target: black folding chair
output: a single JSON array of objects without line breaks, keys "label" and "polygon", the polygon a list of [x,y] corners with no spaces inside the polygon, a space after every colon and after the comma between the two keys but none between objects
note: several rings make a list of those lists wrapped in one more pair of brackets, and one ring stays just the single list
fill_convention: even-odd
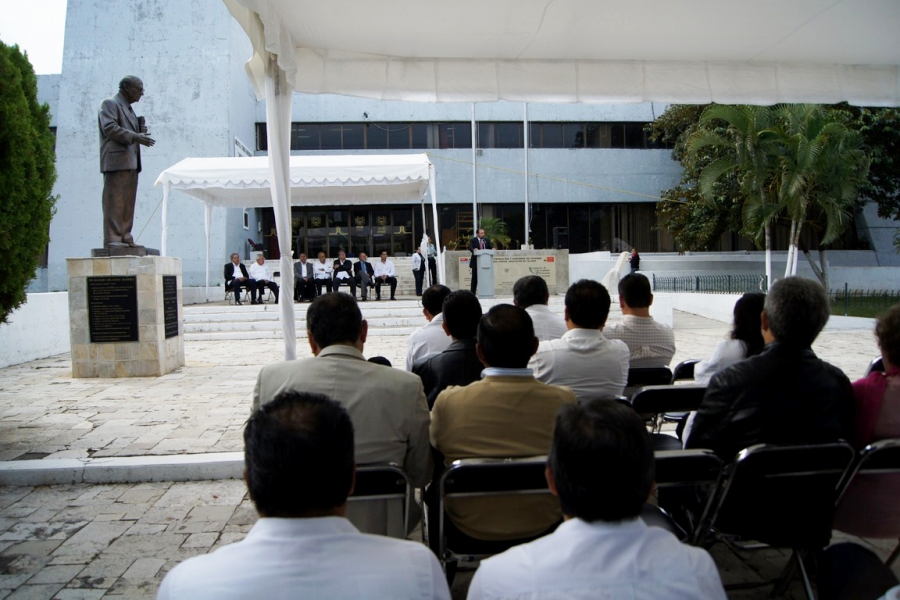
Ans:
[{"label": "black folding chair", "polygon": [[651,368],[629,368],[628,372],[627,387],[641,387],[651,385],[667,385],[671,383],[672,379],[672,370],[668,367],[653,367]]},{"label": "black folding chair", "polygon": [[771,546],[793,549],[793,556],[782,578],[780,587],[790,583],[795,567],[799,567],[808,598],[813,599],[814,595],[804,561],[806,553],[819,551],[827,545],[831,538],[834,507],[840,485],[855,457],[854,449],[844,441],[829,444],[794,446],[755,445],[739,452],[735,461],[729,468],[707,518],[699,524],[695,538],[696,542],[726,541],[735,536],[744,540],[755,540]]},{"label": "black folding chair", "polygon": [[512,540],[505,542],[490,542],[491,552],[486,552],[482,548],[450,547],[447,539],[445,522],[447,518],[445,508],[447,500],[456,498],[501,497],[550,494],[545,477],[546,455],[523,458],[491,459],[472,458],[454,461],[444,472],[440,480],[439,489],[440,494],[437,533],[439,537],[438,556],[447,573],[448,579],[452,579],[454,566],[459,561],[475,561],[505,550],[521,542],[521,540]]},{"label": "black folding chair", "polygon": [[697,359],[689,359],[679,362],[672,372],[672,383],[683,380],[694,380],[694,366],[701,360]]},{"label": "black folding chair", "polygon": [[636,392],[631,401],[633,409],[640,415],[651,415],[651,427],[655,450],[672,450],[681,448],[681,443],[677,438],[658,432],[661,425],[661,416],[667,413],[696,411],[705,395],[706,386],[688,385],[650,385],[642,388]]},{"label": "black folding chair", "polygon": [[[704,449],[691,449],[689,450],[664,450],[655,452],[655,481],[657,490],[672,488],[680,488],[691,494],[698,494],[701,508],[697,524],[706,518],[723,472],[723,462],[713,451]],[[642,517],[648,525],[659,526],[667,529],[683,541],[689,541],[693,539],[694,530],[687,531],[677,523],[660,507],[646,504],[642,513]]]},{"label": "black folding chair", "polygon": [[[404,470],[397,463],[370,463],[357,466],[355,483],[353,492],[348,499],[348,519],[364,532],[380,533],[385,532],[392,537],[405,538],[409,530],[409,518],[411,506],[415,501],[412,483]],[[382,506],[387,501],[384,528],[379,527],[374,531],[368,531],[367,522],[354,519],[355,515],[363,513],[356,510],[367,502],[371,503],[376,502]],[[394,525],[402,523],[402,529]]]},{"label": "black folding chair", "polygon": [[[871,498],[871,503],[880,502],[879,506],[866,507],[867,501],[856,494],[882,486],[898,489],[900,485],[900,438],[875,441],[860,452],[859,459],[847,476],[840,492],[837,507],[840,511],[842,501],[852,501],[853,524],[862,528],[856,530],[852,527],[841,526],[841,531],[867,538],[884,539],[900,539],[900,499],[894,498],[888,503],[884,503],[883,499]],[[892,565],[900,554],[899,542],[885,562],[888,566]]]},{"label": "black folding chair", "polygon": [[871,372],[884,372],[885,370],[883,360],[884,359],[880,356],[871,361],[864,376],[864,377],[868,377]]}]

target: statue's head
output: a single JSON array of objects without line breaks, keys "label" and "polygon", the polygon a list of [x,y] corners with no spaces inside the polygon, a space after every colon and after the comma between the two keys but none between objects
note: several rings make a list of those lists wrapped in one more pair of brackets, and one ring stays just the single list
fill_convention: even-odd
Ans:
[{"label": "statue's head", "polygon": [[119,90],[126,98],[131,103],[138,102],[143,95],[144,91],[142,80],[135,76],[127,75],[119,82]]}]

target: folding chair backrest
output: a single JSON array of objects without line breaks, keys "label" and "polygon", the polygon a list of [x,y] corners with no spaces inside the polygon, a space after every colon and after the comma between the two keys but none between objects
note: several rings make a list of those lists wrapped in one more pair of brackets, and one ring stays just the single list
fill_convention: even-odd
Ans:
[{"label": "folding chair backrest", "polygon": [[705,525],[706,534],[712,526],[721,531],[760,541],[778,547],[821,549],[830,541],[834,506],[840,483],[854,460],[855,452],[849,444],[837,442],[829,444],[794,446],[755,445],[741,451],[737,457],[722,485],[710,517]]},{"label": "folding chair backrest", "polygon": [[[444,472],[440,480],[439,519],[438,527],[439,545],[438,557],[442,562],[455,556],[454,549],[447,547],[444,524],[447,517],[445,509],[446,500],[454,498],[497,497],[550,494],[545,477],[546,455],[533,457],[498,459],[464,459],[455,461]],[[477,554],[465,552],[471,558],[481,558],[490,554],[481,552]],[[497,548],[496,551],[502,551],[507,548]]]},{"label": "folding chair backrest", "polygon": [[[655,452],[655,481],[657,488],[686,488],[691,490],[690,494],[696,494],[700,501],[700,510],[697,514],[697,523],[702,523],[706,518],[712,501],[720,483],[723,471],[723,462],[713,451],[704,449],[689,449],[687,450],[664,450]],[[683,532],[679,539],[690,539],[694,531]],[[683,495],[685,492],[675,492]]]},{"label": "folding chair backrest", "polygon": [[872,360],[868,367],[864,377],[868,377],[871,372],[885,372],[883,358],[880,356]]},{"label": "folding chair backrest", "polygon": [[900,492],[900,438],[880,440],[869,445],[861,451],[859,459],[846,478],[842,487],[837,509],[839,513],[836,523],[841,529],[851,534],[883,539],[900,537],[900,501],[897,496]]},{"label": "folding chair backrest", "polygon": [[533,494],[550,493],[545,478],[546,456],[505,459],[466,459],[455,461],[442,475],[440,487],[442,497],[504,496],[522,494]]},{"label": "folding chair backrest", "polygon": [[706,386],[690,385],[649,385],[638,390],[632,398],[632,407],[640,414],[658,414],[670,412],[684,412],[697,410],[705,394]]},{"label": "folding chair backrest", "polygon": [[688,359],[677,364],[672,373],[672,383],[682,380],[694,380],[694,370],[696,363],[701,361],[698,359]]},{"label": "folding chair backrest", "polygon": [[667,367],[654,367],[650,368],[629,368],[628,373],[627,387],[655,385],[667,385],[671,383],[672,379],[672,371]]},{"label": "folding chair backrest", "polygon": [[[353,492],[348,499],[348,517],[362,532],[384,534],[393,537],[405,537],[408,531],[409,508],[413,500],[413,487],[407,474],[395,463],[372,463],[357,466],[355,483]],[[371,516],[377,515],[378,522],[372,523]]]}]

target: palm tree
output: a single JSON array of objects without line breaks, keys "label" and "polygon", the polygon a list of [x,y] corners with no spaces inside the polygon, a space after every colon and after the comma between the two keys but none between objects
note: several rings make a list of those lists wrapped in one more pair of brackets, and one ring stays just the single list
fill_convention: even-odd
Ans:
[{"label": "palm tree", "polygon": [[815,214],[825,226],[820,241],[820,266],[816,265],[806,251],[807,260],[826,289],[828,285],[827,269],[823,247],[838,238],[849,223],[860,185],[865,181],[868,174],[869,160],[862,149],[861,135],[846,128],[841,112],[825,109],[818,105],[785,105],[777,108],[778,118],[772,132],[779,150],[776,182],[778,203],[791,219],[790,242],[785,277],[796,274],[801,231],[810,214]]},{"label": "palm tree", "polygon": [[[774,138],[769,128],[774,118],[772,109],[760,106],[711,105],[704,112],[700,119],[701,128],[689,137],[686,153],[690,160],[703,160],[705,154],[713,154],[705,158],[712,161],[702,169],[698,181],[698,187],[703,198],[712,203],[723,176],[735,177],[739,188],[744,196],[744,229],[750,233],[758,243],[763,237],[766,253],[766,276],[768,285],[772,280],[771,235],[771,223],[780,211],[771,183],[773,174]],[[716,127],[716,123],[724,123],[724,127]]]},{"label": "palm tree", "polygon": [[481,228],[485,230],[485,236],[491,241],[494,246],[500,246],[507,248],[511,241],[508,231],[507,226],[503,220],[493,217],[482,217],[479,222]]}]

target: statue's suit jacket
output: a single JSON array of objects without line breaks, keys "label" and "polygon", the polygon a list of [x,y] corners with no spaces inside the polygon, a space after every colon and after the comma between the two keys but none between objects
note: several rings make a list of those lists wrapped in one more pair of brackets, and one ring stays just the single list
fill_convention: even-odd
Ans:
[{"label": "statue's suit jacket", "polygon": [[134,142],[134,135],[139,132],[139,121],[121,91],[114,96],[106,99],[102,102],[98,118],[98,122],[100,134],[100,160],[101,172],[132,170],[141,171],[140,144]]},{"label": "statue's suit jacket", "polygon": [[429,439],[430,416],[420,378],[416,375],[367,361],[357,349],[347,345],[339,344],[326,347],[315,357],[267,365],[259,373],[253,396],[253,409],[272,400],[280,391],[291,390],[325,394],[342,405],[348,412],[353,423],[355,432],[355,456],[358,464],[377,462],[395,462],[402,465],[416,487],[423,487],[431,475],[431,453]]}]

